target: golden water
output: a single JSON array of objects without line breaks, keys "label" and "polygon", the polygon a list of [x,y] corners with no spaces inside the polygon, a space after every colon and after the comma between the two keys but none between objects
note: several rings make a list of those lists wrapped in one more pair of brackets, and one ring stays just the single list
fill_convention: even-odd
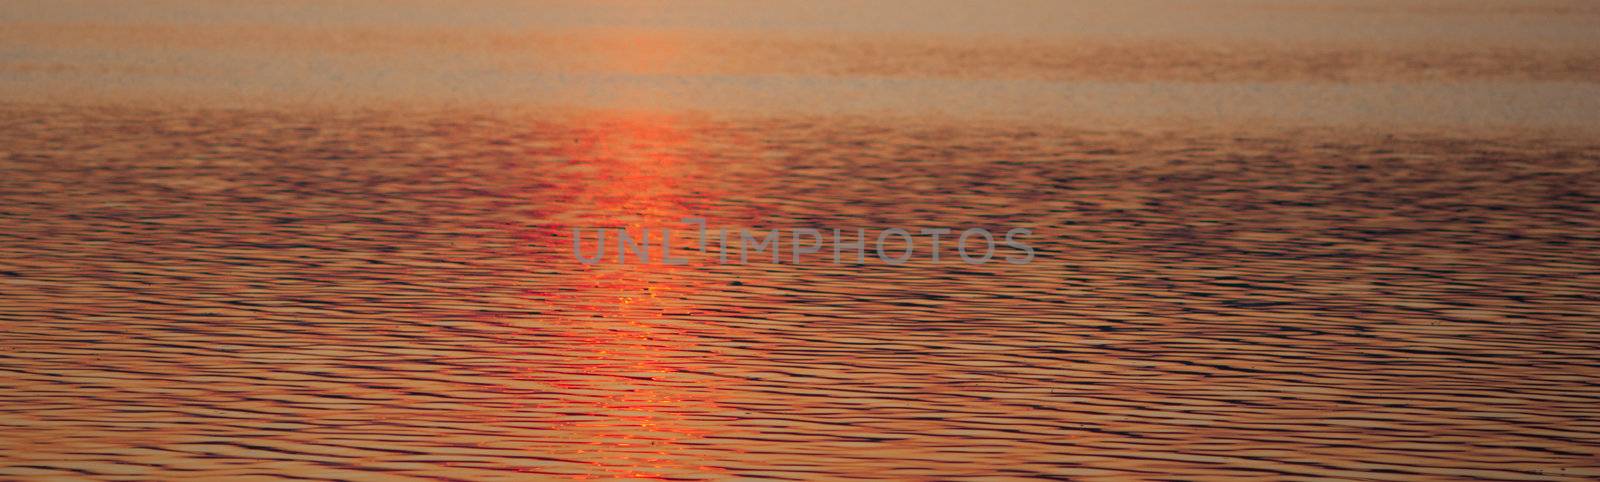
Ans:
[{"label": "golden water", "polygon": [[[0,5],[0,479],[600,479],[1600,480],[1600,141],[1600,8],[1578,1],[1479,2],[1426,0],[966,2],[551,2],[11,0]],[[571,227],[678,228],[686,215],[726,228],[1032,228],[1033,263],[962,265],[948,243],[941,263],[834,265],[821,253],[802,263],[719,264],[692,252],[689,266],[581,264],[571,256]]]},{"label": "golden water", "polygon": [[[1600,389],[1596,389],[1596,253],[1594,144],[1521,138],[1461,142],[1442,135],[1378,139],[1324,132],[1251,137],[1087,131],[1013,125],[900,125],[795,119],[700,119],[650,115],[537,117],[438,113],[13,108],[0,141],[9,148],[0,189],[3,349],[0,353],[0,472],[8,476],[177,477],[607,477],[939,478],[969,476],[1152,478],[1169,473],[1230,478],[1579,480],[1599,475]],[[659,226],[688,214],[707,215],[713,226],[1031,226],[1041,256],[1032,264],[784,264],[586,267],[571,259],[568,226]]]}]

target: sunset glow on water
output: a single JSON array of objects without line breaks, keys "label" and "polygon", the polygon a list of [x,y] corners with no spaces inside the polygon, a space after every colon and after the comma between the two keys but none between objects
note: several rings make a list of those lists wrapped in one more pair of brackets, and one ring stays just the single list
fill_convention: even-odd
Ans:
[{"label": "sunset glow on water", "polygon": [[[1600,8],[1581,1],[864,2],[279,2],[25,2],[0,4],[0,473],[4,480],[620,480],[1592,480],[1600,477],[1600,190]],[[651,262],[618,260],[619,236],[669,231],[683,264],[666,264],[655,237]],[[779,254],[734,252],[715,235],[773,231]],[[582,262],[572,237],[609,232],[602,262]],[[861,254],[835,255],[834,232],[860,230]],[[991,234],[994,256],[979,264],[963,250],[982,246],[969,228]],[[818,230],[817,251],[801,253],[801,229]],[[947,229],[935,262],[927,229]],[[685,218],[704,219],[709,248]],[[880,233],[905,228],[911,245]]]}]

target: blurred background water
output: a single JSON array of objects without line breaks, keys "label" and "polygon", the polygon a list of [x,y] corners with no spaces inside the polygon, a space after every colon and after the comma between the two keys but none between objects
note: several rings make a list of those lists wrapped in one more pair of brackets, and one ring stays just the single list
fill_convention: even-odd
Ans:
[{"label": "blurred background water", "polygon": [[91,101],[153,99],[194,105],[416,103],[783,114],[873,114],[1001,117],[1092,125],[1163,122],[1307,124],[1582,128],[1595,124],[1600,51],[1596,7],[1586,2],[1348,1],[920,2],[913,7],[893,2],[543,2],[144,2],[26,1],[10,2],[0,13],[0,74],[10,100]]}]

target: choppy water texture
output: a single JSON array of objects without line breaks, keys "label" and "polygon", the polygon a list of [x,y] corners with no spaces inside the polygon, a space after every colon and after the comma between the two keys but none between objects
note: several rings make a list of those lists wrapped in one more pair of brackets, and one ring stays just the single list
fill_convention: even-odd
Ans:
[{"label": "choppy water texture", "polygon": [[[16,0],[0,5],[0,479],[601,479],[1600,480],[1600,141],[1600,9],[1585,1],[1068,2],[670,2],[271,2]],[[823,254],[801,263],[722,265],[692,252],[689,266],[580,264],[571,256],[571,227],[674,228],[683,216],[705,216],[715,228],[1033,228],[1034,263],[962,265],[947,239],[942,263],[832,265]]]},{"label": "choppy water texture", "polygon": [[[615,115],[565,118],[437,112],[307,112],[12,108],[8,110],[0,201],[4,339],[0,360],[0,474],[123,477],[224,476],[518,478],[532,474],[596,477],[940,478],[970,476],[1151,479],[1164,474],[1225,478],[1580,480],[1600,475],[1597,301],[1597,145],[1556,139],[1294,133],[1255,137],[1064,130],[1001,125],[901,126],[833,119],[728,120]],[[585,267],[571,258],[569,225],[651,226],[689,214],[708,214],[713,226],[1030,226],[1041,257],[1033,264],[785,264]]]}]

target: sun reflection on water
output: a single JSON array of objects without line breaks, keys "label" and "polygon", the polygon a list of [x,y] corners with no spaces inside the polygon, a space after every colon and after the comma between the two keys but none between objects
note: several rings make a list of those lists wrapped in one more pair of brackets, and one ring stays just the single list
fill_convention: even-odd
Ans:
[{"label": "sun reflection on water", "polygon": [[[540,318],[536,330],[549,331],[561,346],[571,348],[557,367],[529,367],[526,376],[545,381],[552,391],[583,396],[560,397],[538,410],[574,414],[552,429],[573,437],[565,454],[539,454],[576,460],[592,465],[596,472],[573,477],[665,478],[677,473],[718,471],[692,462],[684,442],[708,436],[706,415],[716,412],[719,380],[706,374],[715,361],[703,346],[705,332],[726,330],[686,317],[696,311],[689,299],[703,289],[704,282],[687,277],[683,267],[658,264],[608,263],[564,271],[549,283],[564,289],[530,298],[537,311],[551,314]],[[564,212],[556,217],[565,222],[542,238],[557,263],[578,263],[567,256],[570,230],[573,226],[624,229],[634,233],[677,225],[680,218],[692,216],[702,199],[689,192],[694,178],[702,173],[690,154],[692,137],[672,117],[612,114],[591,118],[582,124],[593,127],[561,149],[569,168],[561,183]],[[615,250],[615,237],[606,241]]]}]

